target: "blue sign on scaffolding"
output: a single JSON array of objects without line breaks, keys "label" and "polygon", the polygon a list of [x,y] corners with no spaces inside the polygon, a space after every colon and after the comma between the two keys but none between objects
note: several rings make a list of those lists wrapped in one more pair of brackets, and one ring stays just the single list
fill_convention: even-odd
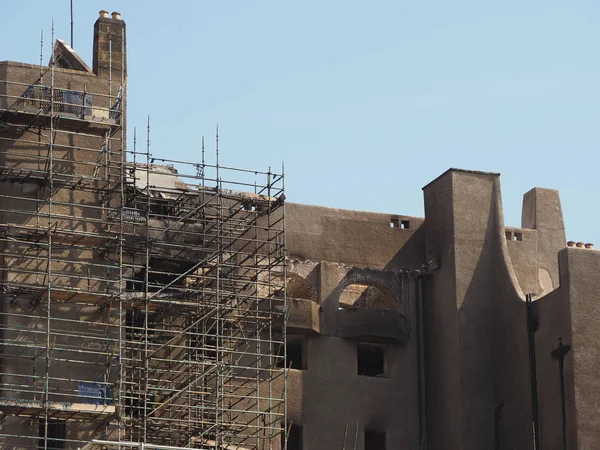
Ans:
[{"label": "blue sign on scaffolding", "polygon": [[78,394],[82,403],[100,405],[104,405],[111,404],[113,400],[112,393],[112,389],[108,385],[97,383],[92,383],[80,382],[78,385]]}]

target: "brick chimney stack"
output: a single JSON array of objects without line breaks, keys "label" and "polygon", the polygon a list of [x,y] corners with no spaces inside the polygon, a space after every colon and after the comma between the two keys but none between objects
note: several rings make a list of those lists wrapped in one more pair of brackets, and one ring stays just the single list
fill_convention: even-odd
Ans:
[{"label": "brick chimney stack", "polygon": [[112,69],[112,78],[118,83],[121,78],[121,67],[123,61],[124,67],[124,73],[126,73],[126,40],[125,23],[118,12],[113,12],[110,18],[108,11],[102,9],[94,26],[93,67],[93,72],[99,76],[108,78],[110,69]]}]

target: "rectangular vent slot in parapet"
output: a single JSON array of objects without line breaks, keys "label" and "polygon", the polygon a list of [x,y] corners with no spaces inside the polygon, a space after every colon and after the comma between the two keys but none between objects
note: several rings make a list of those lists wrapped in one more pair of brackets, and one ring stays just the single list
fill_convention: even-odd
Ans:
[{"label": "rectangular vent slot in parapet", "polygon": [[506,237],[506,239],[509,241],[519,241],[519,242],[523,240],[523,234],[520,232],[505,231]]},{"label": "rectangular vent slot in parapet", "polygon": [[391,218],[390,221],[390,228],[409,229],[410,224],[408,220],[401,220],[398,218]]}]

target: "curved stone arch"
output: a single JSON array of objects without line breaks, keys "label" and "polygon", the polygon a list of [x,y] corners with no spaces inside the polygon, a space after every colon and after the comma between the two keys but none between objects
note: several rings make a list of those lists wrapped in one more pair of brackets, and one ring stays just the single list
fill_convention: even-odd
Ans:
[{"label": "curved stone arch", "polygon": [[338,308],[374,308],[393,309],[399,311],[403,311],[402,292],[402,274],[366,269],[352,268],[341,281],[338,286]]},{"label": "curved stone arch", "polygon": [[[285,286],[288,299],[289,298],[308,300],[318,303],[318,291],[310,280],[294,272],[286,271],[286,281]],[[283,297],[284,277],[282,272],[269,275],[264,274],[259,276],[259,280],[266,283],[267,279],[270,284],[278,289],[276,295],[278,297]],[[268,288],[266,285],[259,287],[259,294],[265,295]]]},{"label": "curved stone arch", "polygon": [[287,274],[286,287],[287,297],[301,299],[310,300],[318,304],[318,293],[315,287],[307,278],[305,278],[298,274],[288,271]]},{"label": "curved stone arch", "polygon": [[366,284],[350,283],[340,293],[338,304],[339,308],[345,309],[348,308],[368,308],[399,309],[397,298],[388,290],[381,290],[379,287]]}]

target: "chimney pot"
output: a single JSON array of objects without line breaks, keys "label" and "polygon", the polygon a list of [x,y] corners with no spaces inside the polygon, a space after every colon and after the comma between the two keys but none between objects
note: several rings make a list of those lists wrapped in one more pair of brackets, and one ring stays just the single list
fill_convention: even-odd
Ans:
[{"label": "chimney pot", "polygon": [[595,246],[591,243],[586,243],[585,246],[586,249],[593,249],[594,247]]},{"label": "chimney pot", "polygon": [[586,245],[582,242],[577,242],[576,246],[578,247],[576,248],[584,248],[585,246]]},{"label": "chimney pot", "polygon": [[99,17],[102,18],[108,18],[108,11],[106,10],[100,10],[99,13]]},{"label": "chimney pot", "polygon": [[575,247],[576,245],[575,241],[568,241],[567,244],[568,247]]},{"label": "chimney pot", "polygon": [[112,12],[112,19],[119,20],[121,20],[121,14],[118,12]]}]

